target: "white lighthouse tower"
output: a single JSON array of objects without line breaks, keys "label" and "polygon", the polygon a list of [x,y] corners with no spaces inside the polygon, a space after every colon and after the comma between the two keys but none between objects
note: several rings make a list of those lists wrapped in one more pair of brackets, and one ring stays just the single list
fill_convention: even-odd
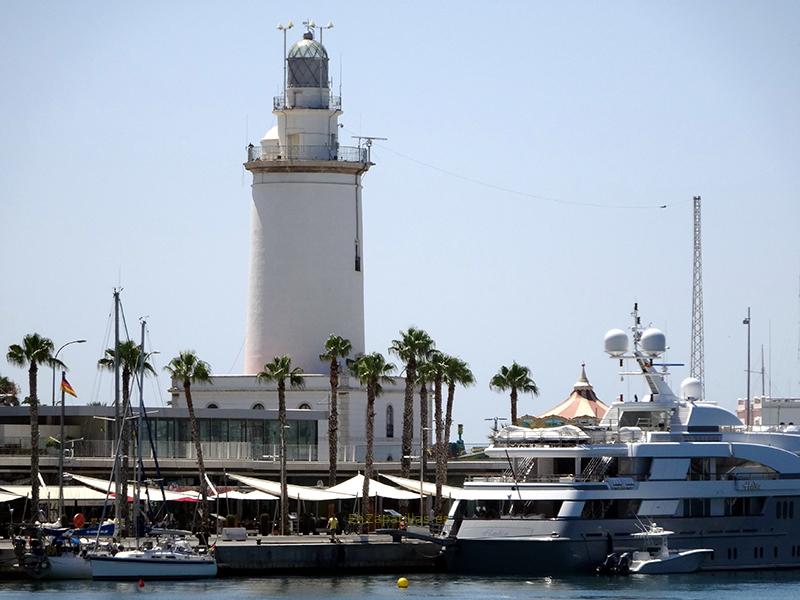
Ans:
[{"label": "white lighthouse tower", "polygon": [[332,332],[351,340],[354,355],[364,351],[364,315],[361,204],[361,178],[371,165],[367,148],[340,146],[338,118],[341,113],[341,99],[331,95],[328,74],[328,54],[310,30],[290,48],[285,58],[284,94],[275,98],[272,107],[278,123],[268,131],[258,146],[251,146],[245,168],[253,174],[249,289],[244,367],[246,373],[256,373],[275,356],[286,354],[307,373],[324,373],[328,368],[318,360],[325,341]]}]

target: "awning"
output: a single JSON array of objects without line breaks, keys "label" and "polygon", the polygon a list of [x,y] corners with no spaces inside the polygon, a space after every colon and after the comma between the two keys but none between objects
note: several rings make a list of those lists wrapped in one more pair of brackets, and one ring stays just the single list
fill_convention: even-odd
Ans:
[{"label": "awning", "polygon": [[243,492],[236,490],[231,490],[226,492],[222,492],[215,496],[209,496],[209,501],[223,501],[227,499],[232,500],[275,500],[277,497],[271,494],[259,490],[255,490],[248,492]]},{"label": "awning", "polygon": [[3,490],[0,490],[0,503],[6,502],[18,499],[24,496],[13,493],[7,492]]},{"label": "awning", "polygon": [[[420,482],[421,481],[392,475],[381,474],[381,477],[385,478],[393,483],[413,492],[416,492],[416,497],[419,498]],[[452,486],[442,485],[442,497],[447,498],[460,499],[459,494],[465,491],[461,488]],[[421,484],[423,496],[428,496],[433,497],[436,493],[436,483],[424,482]]]},{"label": "awning", "polygon": [[[374,497],[379,496],[385,498],[404,500],[411,500],[419,498],[419,493],[414,493],[396,488],[379,482],[373,479],[369,479],[369,496]],[[329,492],[335,492],[345,494],[354,497],[362,497],[363,487],[365,478],[361,473],[351,478],[328,489]]]},{"label": "awning", "polygon": [[[194,491],[176,492],[165,489],[163,496],[160,488],[146,486],[142,486],[141,498],[145,498],[149,496],[150,501],[157,502],[162,501],[165,497],[167,501],[190,502],[198,502],[198,493]],[[109,488],[109,484],[107,480],[73,474],[64,473],[73,479],[88,486],[104,493]],[[129,482],[128,487],[129,491],[133,491],[133,483]],[[127,501],[133,501],[133,497],[130,493]],[[108,496],[112,497],[116,494],[112,491]],[[112,484],[111,488],[113,491],[114,487]]]},{"label": "awning", "polygon": [[[107,495],[89,487],[83,486],[64,485],[63,489],[65,501],[103,501]],[[1,485],[0,490],[7,492],[13,497],[7,499],[12,500],[19,497],[25,497],[30,498],[31,494],[31,485]],[[40,500],[57,500],[59,496],[59,490],[57,486],[46,486],[40,488],[39,492]],[[7,500],[0,498],[0,503]]]},{"label": "awning", "polygon": [[[337,493],[318,488],[288,484],[287,487],[287,494],[290,499],[309,501],[326,501],[348,499],[354,497],[345,494]],[[279,482],[232,474],[228,473],[228,477],[238,481],[243,484],[276,497],[280,497],[281,493],[281,486]]]}]

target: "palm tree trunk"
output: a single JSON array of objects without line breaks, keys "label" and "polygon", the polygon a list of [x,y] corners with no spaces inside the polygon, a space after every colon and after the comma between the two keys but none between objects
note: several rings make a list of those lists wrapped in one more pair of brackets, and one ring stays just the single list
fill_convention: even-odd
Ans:
[{"label": "palm tree trunk", "polygon": [[427,452],[430,448],[429,439],[429,430],[428,425],[429,417],[428,390],[426,382],[422,380],[420,387],[419,398],[420,396],[420,418],[422,425],[422,439],[421,441],[423,449],[422,453],[422,464],[423,472],[427,469]]},{"label": "palm tree trunk", "polygon": [[448,385],[448,390],[445,415],[444,430],[444,440],[442,452],[442,480],[443,484],[446,483],[449,458],[449,442],[451,433],[452,421],[452,413],[454,401],[455,386],[455,382],[450,382]]},{"label": "palm tree trunk", "polygon": [[436,485],[436,489],[435,506],[434,511],[437,516],[440,516],[442,507],[442,494],[443,476],[442,461],[444,441],[444,427],[442,415],[442,381],[441,376],[437,376],[434,382],[434,414],[436,434],[435,459],[436,461],[436,475],[435,479]]},{"label": "palm tree trunk", "polygon": [[[413,412],[414,390],[416,375],[416,361],[412,359],[407,362],[406,369],[405,392],[404,399],[403,422],[402,445],[401,472],[401,477],[408,478],[410,474],[413,434]],[[402,500],[400,503],[400,512],[404,514],[408,511],[408,501]]]},{"label": "palm tree trunk", "polygon": [[32,359],[29,369],[29,386],[30,394],[29,398],[30,406],[31,446],[31,522],[35,522],[38,517],[39,499],[39,428],[38,417],[39,419],[37,388],[37,380],[38,366]]},{"label": "palm tree trunk", "polygon": [[445,444],[449,443],[451,433],[452,421],[452,413],[454,401],[455,382],[448,384],[448,393],[446,405],[446,409],[444,431]]},{"label": "palm tree trunk", "polygon": [[288,500],[287,477],[287,463],[286,440],[285,434],[286,430],[285,380],[281,379],[278,383],[279,417],[280,466],[281,502],[281,520],[280,529],[281,535],[285,535],[288,528]]},{"label": "palm tree trunk", "polygon": [[203,457],[198,425],[194,410],[191,392],[191,385],[190,380],[186,379],[183,384],[187,407],[189,415],[192,439],[196,451],[200,482],[201,500],[200,511],[201,515],[199,527],[199,531],[203,533],[207,532],[209,516],[208,508],[207,487]]},{"label": "palm tree trunk", "polygon": [[366,439],[367,443],[365,461],[365,465],[364,482],[362,490],[362,521],[364,534],[368,532],[369,500],[369,482],[372,477],[374,446],[374,407],[376,394],[374,384],[370,383],[367,387]]},{"label": "palm tree trunk", "polygon": [[331,396],[329,420],[328,426],[329,446],[329,486],[336,486],[337,472],[338,432],[338,397],[339,375],[339,363],[335,358],[331,360],[330,369],[330,382]]},{"label": "palm tree trunk", "polygon": [[401,474],[402,477],[408,478],[410,472],[413,434],[413,410],[414,388],[416,373],[416,362],[410,359],[406,366],[405,393],[404,397],[403,420],[402,447]]},{"label": "palm tree trunk", "polygon": [[511,406],[511,424],[516,426],[517,422],[517,391],[516,387],[512,386],[510,394]]}]

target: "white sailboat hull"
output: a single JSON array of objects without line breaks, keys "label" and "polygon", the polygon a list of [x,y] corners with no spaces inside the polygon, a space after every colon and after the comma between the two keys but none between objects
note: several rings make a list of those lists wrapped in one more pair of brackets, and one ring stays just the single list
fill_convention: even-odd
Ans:
[{"label": "white sailboat hull", "polygon": [[211,578],[215,577],[217,573],[217,563],[212,557],[193,559],[158,559],[143,557],[125,557],[99,556],[91,558],[91,578],[99,580],[120,580],[157,579],[161,580]]}]

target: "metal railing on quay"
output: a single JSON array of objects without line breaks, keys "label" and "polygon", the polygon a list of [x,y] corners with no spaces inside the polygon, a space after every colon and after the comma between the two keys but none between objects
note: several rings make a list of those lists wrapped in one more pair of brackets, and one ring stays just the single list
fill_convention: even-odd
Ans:
[{"label": "metal railing on quay", "polygon": [[259,161],[328,161],[363,163],[368,162],[368,153],[365,147],[313,145],[280,146],[267,147],[249,145],[247,151],[248,162]]}]

